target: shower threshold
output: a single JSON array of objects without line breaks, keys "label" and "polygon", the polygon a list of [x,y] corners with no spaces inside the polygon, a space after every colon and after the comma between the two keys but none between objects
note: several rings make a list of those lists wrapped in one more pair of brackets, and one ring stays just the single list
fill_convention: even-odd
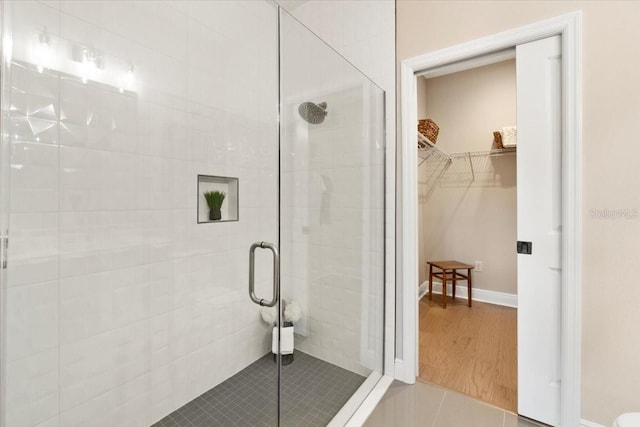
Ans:
[{"label": "shower threshold", "polygon": [[[222,427],[239,426],[245,427],[262,426],[276,426],[276,369],[270,352],[236,374],[165,417],[154,425],[154,427],[199,426],[218,426]],[[282,367],[282,379],[281,426],[326,426],[363,382],[367,379],[360,375],[296,350],[294,363]]]}]

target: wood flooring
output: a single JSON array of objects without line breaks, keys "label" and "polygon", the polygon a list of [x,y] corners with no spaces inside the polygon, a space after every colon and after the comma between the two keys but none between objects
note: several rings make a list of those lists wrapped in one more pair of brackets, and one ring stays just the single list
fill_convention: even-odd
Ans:
[{"label": "wood flooring", "polygon": [[511,412],[517,413],[517,313],[516,309],[473,301],[473,308],[468,307],[465,300],[452,301],[449,296],[446,310],[441,307],[441,295],[433,295],[433,301],[429,301],[427,295],[421,299],[419,305],[419,380],[430,382],[481,400]]}]

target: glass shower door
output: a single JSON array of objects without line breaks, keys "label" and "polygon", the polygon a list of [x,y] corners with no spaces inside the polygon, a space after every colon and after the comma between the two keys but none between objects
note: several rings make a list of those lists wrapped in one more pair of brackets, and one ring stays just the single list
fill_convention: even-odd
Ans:
[{"label": "glass shower door", "polygon": [[280,12],[280,64],[281,136],[280,159],[281,167],[280,202],[281,296],[283,309],[280,425],[344,425],[381,375],[383,365],[384,227],[384,92],[363,74],[285,11]]}]

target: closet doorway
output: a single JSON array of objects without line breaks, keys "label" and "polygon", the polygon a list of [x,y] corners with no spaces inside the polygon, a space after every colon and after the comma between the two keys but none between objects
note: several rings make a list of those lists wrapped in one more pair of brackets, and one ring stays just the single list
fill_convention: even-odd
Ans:
[{"label": "closet doorway", "polygon": [[[578,92],[579,72],[579,12],[530,25],[403,61],[401,66],[402,112],[402,318],[401,363],[395,364],[405,382],[413,382],[419,373],[418,320],[418,267],[428,260],[419,258],[418,207],[419,158],[416,147],[418,139],[415,126],[418,119],[417,102],[417,80],[424,71],[445,71],[444,75],[503,61],[491,60],[491,56],[516,47],[517,137],[517,240],[512,242],[511,250],[517,254],[518,309],[517,336],[518,385],[517,413],[553,425],[574,425],[579,418],[579,334],[580,316],[575,304],[579,301],[580,257],[579,242],[579,125],[580,113]],[[474,282],[488,269],[483,259],[457,259],[472,264],[482,260],[482,272],[473,273]],[[446,171],[437,174],[440,183],[451,183]],[[474,175],[476,170],[470,150],[466,157]],[[461,307],[470,310],[477,309],[476,296],[485,297],[476,287],[473,308]],[[555,34],[561,36],[548,43],[538,44]],[[452,221],[453,216],[442,213],[440,219]],[[523,285],[536,291],[523,293]],[[457,254],[448,254],[447,259],[456,259]],[[475,225],[481,229],[486,223],[480,222]],[[442,150],[444,155],[459,154]],[[458,306],[449,304],[447,309]]]},{"label": "closet doorway", "polygon": [[[467,64],[471,69],[429,70],[416,77],[418,120],[433,119],[439,128],[438,136],[423,127],[423,133],[419,132],[418,175],[419,344],[419,363],[418,380],[434,383],[470,396],[515,413],[517,409],[517,259],[514,243],[517,239],[517,206],[516,139],[512,136],[516,121],[516,70],[515,49],[510,49],[491,59],[499,61],[485,65]],[[437,260],[457,260],[472,266],[473,307],[468,307],[466,282],[458,282],[455,302],[452,298],[452,285],[450,280],[447,289],[447,306],[443,308],[442,281],[433,277],[433,297],[429,298],[429,263]]]}]

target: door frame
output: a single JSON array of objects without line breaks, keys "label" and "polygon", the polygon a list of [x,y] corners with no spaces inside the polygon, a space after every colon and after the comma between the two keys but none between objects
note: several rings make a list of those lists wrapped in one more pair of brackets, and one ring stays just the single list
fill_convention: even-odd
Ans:
[{"label": "door frame", "polygon": [[415,128],[417,121],[417,106],[416,75],[427,70],[490,54],[522,44],[557,35],[562,36],[562,176],[562,260],[561,347],[561,426],[568,427],[580,425],[581,413],[581,273],[582,266],[581,233],[581,169],[582,121],[581,66],[582,62],[581,43],[581,11],[577,11],[411,58],[402,61],[400,66],[401,144],[401,213],[401,230],[398,247],[401,251],[400,260],[401,314],[402,318],[401,339],[402,359],[396,359],[395,368],[396,378],[410,384],[414,383],[417,375],[418,351],[418,220],[417,139]]}]

